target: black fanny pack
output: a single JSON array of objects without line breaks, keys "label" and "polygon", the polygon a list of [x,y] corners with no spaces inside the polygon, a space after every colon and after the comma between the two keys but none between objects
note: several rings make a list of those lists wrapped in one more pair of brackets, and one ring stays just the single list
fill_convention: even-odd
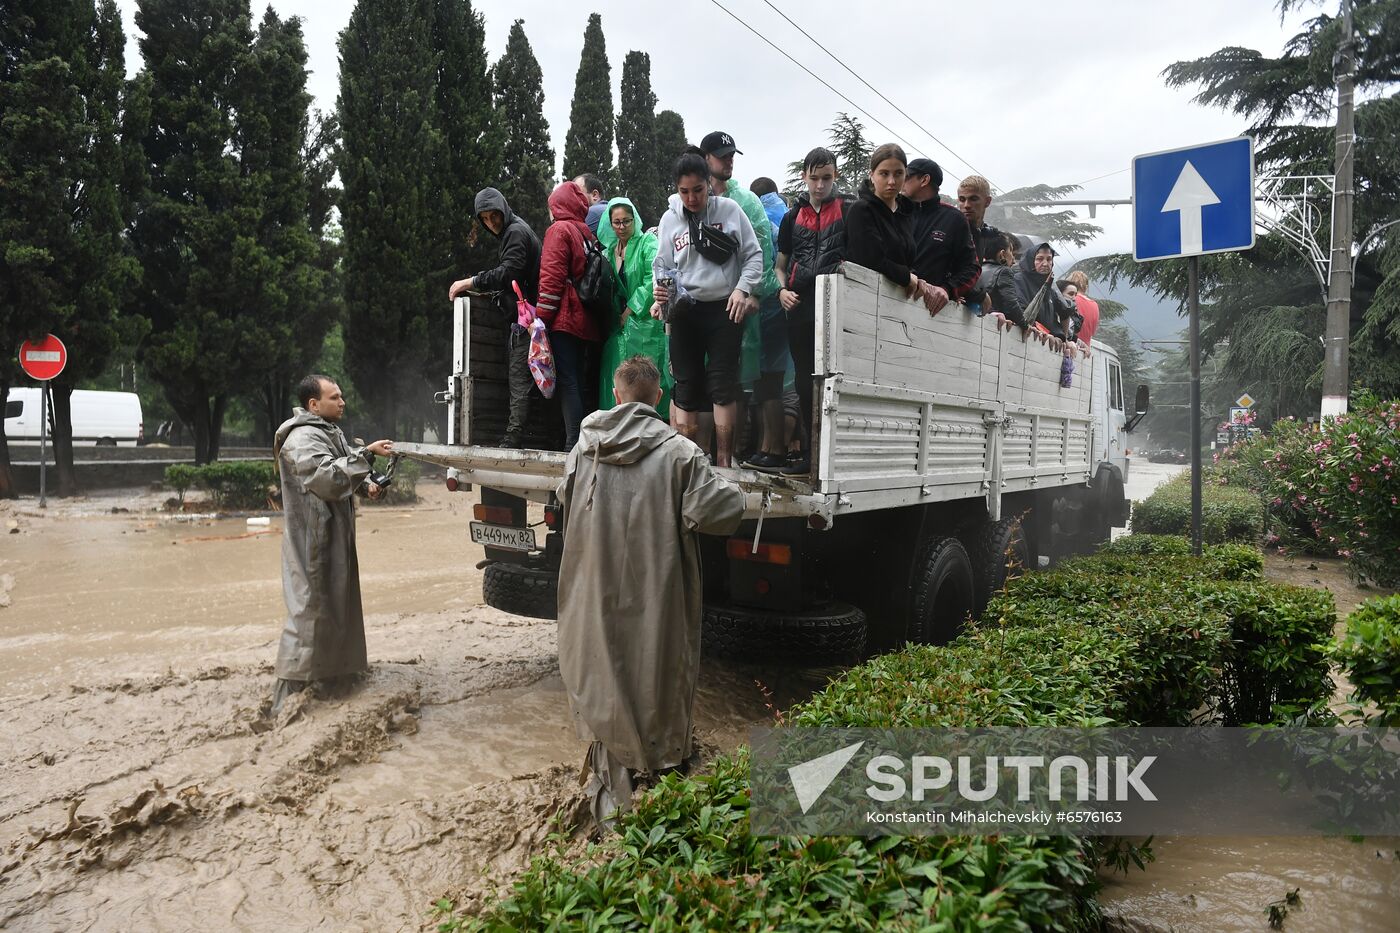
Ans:
[{"label": "black fanny pack", "polygon": [[696,214],[686,211],[692,244],[704,258],[721,266],[735,253],[739,244],[737,239],[718,228],[701,224]]}]

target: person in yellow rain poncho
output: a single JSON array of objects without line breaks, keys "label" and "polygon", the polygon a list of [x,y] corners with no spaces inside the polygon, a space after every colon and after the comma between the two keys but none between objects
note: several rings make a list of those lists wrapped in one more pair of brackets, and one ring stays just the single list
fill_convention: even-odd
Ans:
[{"label": "person in yellow rain poncho", "polygon": [[604,346],[600,368],[599,409],[609,409],[616,405],[613,386],[613,374],[622,362],[635,356],[643,356],[655,363],[661,375],[662,397],[656,408],[664,420],[668,420],[672,380],[669,369],[668,340],[663,322],[652,317],[650,311],[653,300],[653,262],[659,246],[655,232],[645,232],[643,219],[631,201],[623,196],[610,200],[599,224],[598,238],[620,282],[617,292],[621,306],[618,310],[620,326],[612,331]]}]

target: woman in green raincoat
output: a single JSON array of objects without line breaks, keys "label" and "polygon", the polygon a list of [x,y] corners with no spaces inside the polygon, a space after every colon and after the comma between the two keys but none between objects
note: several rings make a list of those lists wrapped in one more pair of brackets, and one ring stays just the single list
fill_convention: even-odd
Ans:
[{"label": "woman in green raincoat", "polygon": [[623,360],[639,355],[652,359],[661,373],[663,394],[657,409],[663,418],[669,418],[669,404],[672,381],[669,369],[668,342],[664,324],[650,315],[650,308],[653,302],[653,262],[659,246],[655,234],[644,232],[644,223],[632,202],[623,196],[608,201],[606,212],[599,223],[598,238],[620,282],[620,327],[613,330],[604,347],[600,369],[599,408],[606,409],[616,405],[613,393],[613,373]]}]

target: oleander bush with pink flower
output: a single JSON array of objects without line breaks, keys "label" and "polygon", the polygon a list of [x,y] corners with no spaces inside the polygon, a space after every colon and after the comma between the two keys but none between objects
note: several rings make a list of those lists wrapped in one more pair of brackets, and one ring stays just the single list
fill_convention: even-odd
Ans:
[{"label": "oleander bush with pink flower", "polygon": [[1264,498],[1268,516],[1265,543],[1336,555],[1348,560],[1354,574],[1386,586],[1400,586],[1400,400],[1383,401],[1364,393],[1355,398],[1347,415],[1327,420],[1315,429],[1295,420],[1277,421],[1267,435],[1228,448],[1217,460],[1211,476],[1216,484],[1253,489]]}]

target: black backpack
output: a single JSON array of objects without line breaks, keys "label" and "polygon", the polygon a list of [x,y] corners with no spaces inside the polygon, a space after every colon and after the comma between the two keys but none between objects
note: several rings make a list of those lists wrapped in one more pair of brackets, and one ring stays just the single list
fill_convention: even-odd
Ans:
[{"label": "black backpack", "polygon": [[603,334],[609,333],[614,322],[617,297],[616,276],[599,241],[585,234],[586,226],[580,231],[584,252],[584,267],[581,275],[571,282],[588,316],[596,323]]}]

